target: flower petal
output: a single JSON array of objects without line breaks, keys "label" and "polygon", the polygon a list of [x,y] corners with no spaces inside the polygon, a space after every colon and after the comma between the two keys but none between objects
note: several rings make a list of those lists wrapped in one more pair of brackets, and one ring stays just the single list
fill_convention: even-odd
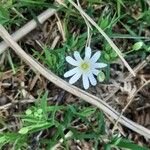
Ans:
[{"label": "flower petal", "polygon": [[93,74],[90,72],[88,76],[91,84],[94,86],[98,83],[97,82]]},{"label": "flower petal", "polygon": [[74,66],[78,66],[78,62],[71,57],[69,56],[67,56],[66,59],[66,61],[70,64]]},{"label": "flower petal", "polygon": [[75,74],[79,71],[78,67],[76,67],[68,71],[64,74],[64,77],[69,77]]},{"label": "flower petal", "polygon": [[79,71],[78,73],[74,74],[69,81],[70,84],[73,84],[78,81],[81,76],[81,73]]},{"label": "flower petal", "polygon": [[103,68],[107,66],[107,64],[105,63],[95,63],[93,64],[94,68]]},{"label": "flower petal", "polygon": [[75,51],[74,54],[75,59],[79,62],[80,61],[82,61],[82,59],[79,52],[77,51]]},{"label": "flower petal", "polygon": [[91,55],[91,48],[90,47],[86,47],[85,50],[85,55],[84,60],[86,60],[90,59]]},{"label": "flower petal", "polygon": [[85,74],[82,75],[83,81],[83,85],[84,89],[88,89],[89,87],[89,83],[88,76]]},{"label": "flower petal", "polygon": [[97,76],[100,71],[96,69],[93,69],[91,70],[93,74]]},{"label": "flower petal", "polygon": [[100,58],[101,52],[99,51],[97,51],[91,58],[90,60],[94,63]]}]

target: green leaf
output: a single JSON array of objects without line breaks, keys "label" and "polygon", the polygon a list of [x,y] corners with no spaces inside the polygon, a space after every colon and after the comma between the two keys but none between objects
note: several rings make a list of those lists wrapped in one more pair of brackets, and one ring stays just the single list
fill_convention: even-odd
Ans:
[{"label": "green leaf", "polygon": [[110,54],[110,57],[113,59],[117,57],[118,56],[116,52],[114,51],[113,50]]},{"label": "green leaf", "polygon": [[43,110],[42,109],[38,109],[37,112],[38,114],[42,114],[43,112]]},{"label": "green leaf", "polygon": [[45,118],[47,118],[47,112],[46,114],[47,110],[47,102],[48,92],[44,92],[46,93],[42,96],[41,101],[41,106],[40,106],[44,114]]},{"label": "green leaf", "polygon": [[86,0],[90,3],[95,4],[97,4],[95,3],[100,4],[102,0]]},{"label": "green leaf", "polygon": [[0,147],[3,143],[4,145],[6,141],[6,139],[5,135],[0,135]]},{"label": "green leaf", "polygon": [[107,132],[104,131],[106,131],[105,126],[105,122],[103,112],[100,111],[98,114],[97,120],[98,122],[98,132],[102,135],[103,135]]},{"label": "green leaf", "polygon": [[121,142],[122,138],[117,136],[116,136],[111,143],[114,145],[117,145]]},{"label": "green leaf", "polygon": [[69,127],[70,127],[72,121],[74,116],[73,112],[70,110],[70,107],[65,113],[64,121],[62,122],[64,122],[64,126]]},{"label": "green leaf", "polygon": [[9,22],[10,21],[9,14],[8,10],[4,8],[1,6],[0,7],[0,24],[4,24]]},{"label": "green leaf", "polygon": [[107,61],[110,61],[111,59],[110,55],[106,53],[105,52],[104,57]]},{"label": "green leaf", "polygon": [[107,18],[101,18],[103,19],[99,20],[99,23],[98,23],[101,28],[103,29],[107,28],[110,23],[109,18],[108,20],[108,16]]},{"label": "green leaf", "polygon": [[120,142],[121,136],[120,138],[119,134],[115,135],[114,134],[111,138],[110,142],[108,142],[112,145],[116,145]]},{"label": "green leaf", "polygon": [[78,114],[84,117],[87,117],[92,115],[96,110],[96,108],[83,108],[85,109],[78,113]]},{"label": "green leaf", "polygon": [[0,147],[1,149],[3,145],[4,146],[7,144],[14,144],[14,149],[16,150],[20,150],[21,147],[24,146],[24,145],[26,141],[26,136],[16,133],[2,133],[4,134],[0,134]]},{"label": "green leaf", "polygon": [[111,150],[111,148],[110,144],[105,144],[104,146],[104,150]]},{"label": "green leaf", "polygon": [[149,48],[148,46],[147,51],[150,52],[150,47]]},{"label": "green leaf", "polygon": [[38,125],[36,121],[36,124],[31,125],[24,127],[19,130],[19,133],[22,134],[35,133],[35,132],[40,131],[46,129],[47,129],[53,125],[52,123],[48,122],[39,122]]},{"label": "green leaf", "polygon": [[32,110],[28,109],[27,109],[25,113],[27,114],[25,115],[31,115],[32,114]]},{"label": "green leaf", "polygon": [[62,110],[63,108],[63,110],[67,108],[64,106],[60,106],[54,105],[56,106],[47,106],[47,112],[50,112],[56,110],[54,111]]},{"label": "green leaf", "polygon": [[149,148],[143,147],[133,143],[132,142],[125,139],[121,139],[120,142],[115,146],[122,148],[126,148],[132,150],[149,150]]}]

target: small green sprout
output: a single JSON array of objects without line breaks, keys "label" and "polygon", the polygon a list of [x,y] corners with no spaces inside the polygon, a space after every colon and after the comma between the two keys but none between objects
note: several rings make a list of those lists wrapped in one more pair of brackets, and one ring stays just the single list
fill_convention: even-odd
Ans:
[{"label": "small green sprout", "polygon": [[106,77],[103,71],[100,71],[97,76],[97,78],[99,82],[103,82],[104,81]]},{"label": "small green sprout", "polygon": [[143,42],[137,42],[132,46],[132,50],[133,50],[137,51],[141,49],[143,45]]}]

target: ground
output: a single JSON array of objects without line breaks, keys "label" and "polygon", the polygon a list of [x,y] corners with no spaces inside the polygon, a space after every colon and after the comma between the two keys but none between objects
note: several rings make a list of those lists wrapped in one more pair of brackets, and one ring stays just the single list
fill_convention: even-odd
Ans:
[{"label": "ground", "polygon": [[[13,51],[14,48],[2,49],[2,41],[5,36],[1,36],[0,51],[0,147],[5,150],[12,149],[59,149],[83,150],[102,149],[108,150],[111,149],[122,149],[145,150],[150,148],[149,134],[150,130],[150,63],[149,65],[150,57],[150,4],[148,0],[118,0],[114,1],[110,0],[104,1],[93,0],[81,1],[74,1],[77,5],[76,9],[71,0],[66,1],[60,0],[53,1],[33,0],[23,1],[25,0],[14,1],[9,0],[7,1],[1,1],[0,10],[0,22],[10,34],[12,34],[33,19],[38,26],[17,41],[19,45],[35,62],[39,62],[42,66],[54,78],[49,78],[34,66],[30,65],[27,61],[24,61],[24,57]],[[73,56],[74,51],[77,51],[84,57],[85,46],[89,43],[93,54],[97,51],[101,52],[100,62],[106,63],[107,67],[102,69],[96,78],[98,82],[97,86],[92,86],[87,90],[83,89],[82,78],[74,84],[75,88],[68,84],[68,79],[64,78],[64,73],[73,67],[65,61],[65,56]],[[57,11],[42,23],[38,20],[37,16],[48,9]],[[123,116],[131,120],[137,128],[142,126],[145,128],[134,130],[124,123],[119,123]],[[99,28],[107,34],[110,41],[104,36],[101,33],[80,10],[80,8],[95,21]],[[114,110],[120,113],[119,120],[115,120],[112,113]],[[117,55],[116,48],[113,47],[113,43],[117,45],[119,51],[124,59]],[[105,106],[109,107],[111,113],[108,113]],[[63,88],[60,83],[64,84],[67,88]],[[0,28],[0,36],[4,32]],[[86,94],[89,99],[85,99]],[[54,80],[56,74],[57,80]],[[132,73],[136,74],[135,78]],[[126,60],[127,64],[122,60]],[[142,135],[147,132],[147,135]]]}]

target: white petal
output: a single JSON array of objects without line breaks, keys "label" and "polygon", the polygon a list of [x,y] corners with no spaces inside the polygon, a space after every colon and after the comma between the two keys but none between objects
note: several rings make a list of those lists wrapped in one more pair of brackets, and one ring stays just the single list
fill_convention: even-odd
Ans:
[{"label": "white petal", "polygon": [[97,82],[93,74],[90,72],[88,76],[91,84],[94,86],[98,83]]},{"label": "white petal", "polygon": [[85,50],[85,56],[84,60],[90,59],[91,55],[91,48],[90,47],[86,47]]},{"label": "white petal", "polygon": [[83,85],[84,89],[88,89],[89,87],[89,83],[88,76],[85,74],[84,73],[82,77],[83,79]]},{"label": "white petal", "polygon": [[78,80],[81,76],[81,73],[79,72],[75,74],[74,74],[69,81],[70,84],[73,84],[78,81]]},{"label": "white petal", "polygon": [[64,77],[69,77],[77,73],[79,69],[77,68],[79,67],[76,67],[68,71],[64,74]]},{"label": "white petal", "polygon": [[82,61],[82,59],[79,52],[77,51],[75,51],[74,54],[75,59],[79,62],[80,61]]},{"label": "white petal", "polygon": [[67,56],[66,59],[66,61],[70,64],[74,66],[77,66],[78,64],[78,62],[71,57],[69,56]]},{"label": "white petal", "polygon": [[103,68],[107,66],[107,64],[105,63],[94,63],[93,66],[94,64],[94,68]]},{"label": "white petal", "polygon": [[100,71],[96,69],[92,69],[92,73],[97,76]]},{"label": "white petal", "polygon": [[99,51],[97,51],[91,58],[90,60],[94,63],[100,58],[101,52]]}]

